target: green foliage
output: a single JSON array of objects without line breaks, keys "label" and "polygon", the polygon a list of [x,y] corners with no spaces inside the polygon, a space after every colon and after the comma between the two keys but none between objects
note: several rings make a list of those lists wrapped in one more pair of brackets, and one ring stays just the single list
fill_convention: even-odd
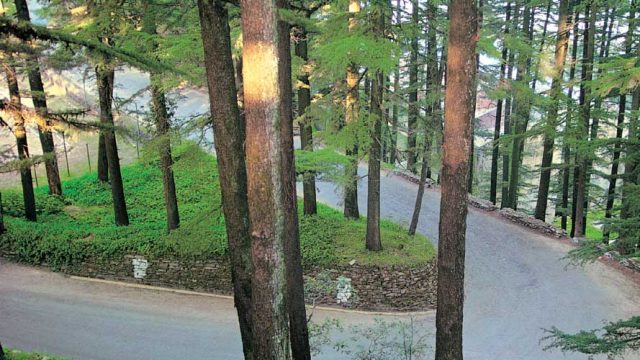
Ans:
[{"label": "green foliage", "polygon": [[[41,208],[37,224],[20,218],[21,199],[17,193],[6,192],[8,213],[5,219],[8,230],[0,239],[0,248],[15,252],[19,261],[35,264],[46,263],[55,269],[77,266],[85,258],[112,259],[131,252],[151,256],[170,256],[187,259],[227,256],[226,232],[223,214],[215,159],[191,142],[184,141],[174,147],[175,162],[174,171],[181,216],[181,227],[167,234],[164,201],[162,194],[162,178],[157,158],[143,156],[144,161],[122,168],[122,172],[131,225],[122,228],[114,225],[110,190],[109,186],[98,181],[93,172],[64,182],[65,200],[46,195],[44,186],[37,189],[38,204]],[[361,263],[378,264],[420,264],[432,259],[434,250],[425,237],[409,237],[401,227],[388,222],[382,224],[383,240],[388,250],[381,253],[370,254],[364,248],[365,220],[348,221],[337,211],[319,204],[317,216],[300,216],[300,239],[304,266],[328,266],[356,259]]]},{"label": "green foliage", "polygon": [[10,349],[5,350],[6,359],[9,360],[65,360],[64,358],[47,355],[39,353],[25,352],[18,350]]},{"label": "green foliage", "polygon": [[629,319],[612,322],[600,329],[583,331],[573,334],[564,332],[554,327],[546,332],[550,333],[542,339],[550,342],[544,349],[551,349],[556,348],[566,352],[576,352],[593,355],[598,354],[604,354],[608,355],[610,359],[623,358],[624,355],[630,352],[636,353],[640,348],[640,316],[636,316]]},{"label": "green foliage", "polygon": [[[65,204],[64,198],[57,196],[41,192],[36,193],[37,214],[42,215],[48,215],[57,214],[63,211]],[[5,215],[16,217],[22,217],[25,213],[23,197],[21,192],[15,191],[5,191],[2,196],[3,208]]]}]

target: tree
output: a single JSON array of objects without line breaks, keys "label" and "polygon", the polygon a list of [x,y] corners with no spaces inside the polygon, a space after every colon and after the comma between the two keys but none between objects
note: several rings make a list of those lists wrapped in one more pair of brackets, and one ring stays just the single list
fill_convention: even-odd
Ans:
[{"label": "tree", "polygon": [[[62,195],[62,187],[60,179],[53,135],[50,122],[47,115],[48,111],[45,91],[41,75],[39,62],[36,55],[33,55],[28,58],[27,65],[27,73],[31,90],[31,94],[36,111],[42,119],[42,123],[38,123],[38,131],[43,153],[48,155],[45,160],[45,166],[50,194],[57,195]],[[28,6],[26,0],[15,0],[16,14],[18,19],[25,22],[30,22],[30,16]]]},{"label": "tree", "polygon": [[473,116],[473,98],[475,97],[476,47],[478,39],[476,0],[451,0],[449,7],[449,29],[445,102],[445,117],[443,147],[442,188],[439,229],[438,260],[438,280],[436,326],[436,360],[459,360],[463,359],[462,346],[462,326],[464,298],[465,236],[468,198],[467,183],[469,172],[469,158],[471,139],[471,120]]},{"label": "tree", "polygon": [[[358,184],[358,144],[357,139],[354,139],[353,147],[346,149],[346,155],[352,157],[351,164],[346,167],[346,184],[344,190],[344,215],[346,218],[359,219],[358,196],[357,192]],[[345,100],[345,125],[354,127],[359,120],[359,110],[360,106],[359,93],[360,75],[356,64],[351,63],[347,67],[346,81],[347,89]],[[349,0],[349,20],[348,27],[350,32],[355,32],[357,25],[357,17],[361,10],[359,0]]]},{"label": "tree", "polygon": [[[279,8],[287,7],[285,1],[242,0],[241,4],[242,12],[243,48],[243,71],[246,126],[246,163],[248,179],[248,196],[253,272],[252,280],[253,342],[255,359],[290,359],[292,348],[296,358],[305,358],[311,355],[297,352],[306,345],[298,343],[299,337],[306,333],[306,321],[303,328],[290,333],[290,321],[292,301],[290,276],[293,271],[300,272],[299,286],[302,285],[300,264],[290,252],[295,249],[298,234],[293,167],[293,156],[291,106],[291,80],[289,32],[289,24],[279,20]],[[291,328],[300,325],[297,316],[291,323]]]},{"label": "tree", "polygon": [[412,27],[410,45],[409,72],[409,81],[407,133],[407,169],[413,173],[417,172],[416,166],[417,160],[417,127],[419,111],[418,104],[418,65],[419,37],[420,33],[419,28],[419,0],[412,0]]},{"label": "tree", "polygon": [[234,286],[234,301],[238,316],[242,340],[244,355],[246,360],[259,359],[255,355],[253,343],[252,275],[251,250],[251,239],[249,231],[249,211],[247,193],[247,171],[245,165],[245,120],[240,114],[238,106],[231,46],[228,12],[224,3],[216,0],[199,0],[198,5],[205,59],[205,64],[216,151],[218,171],[220,178],[222,201],[232,272],[232,279]]},{"label": "tree", "polygon": [[[378,251],[382,250],[380,234],[380,174],[382,145],[381,129],[384,113],[383,106],[384,76],[382,70],[377,69],[371,83],[371,93],[370,120],[372,123],[370,126],[370,140],[368,170],[367,224],[366,241],[366,248],[371,251]],[[373,31],[376,36],[383,37],[385,28],[385,10],[386,4],[379,0],[374,5],[375,7],[373,15]]]},{"label": "tree", "polygon": [[[313,124],[311,120],[305,116],[310,105],[311,101],[311,86],[309,80],[309,75],[306,69],[303,69],[303,73],[298,76],[300,84],[297,89],[298,103],[298,115],[302,117],[301,128],[301,148],[306,151],[313,151],[314,147],[313,142]],[[303,193],[304,215],[312,215],[317,213],[315,174],[312,170],[303,174]],[[305,63],[309,61],[308,52],[308,34],[304,26],[297,26],[295,49],[295,55],[301,58]],[[309,18],[310,12],[306,11],[305,16]]]},{"label": "tree", "polygon": [[[3,64],[8,85],[10,97],[10,105],[14,108],[13,117],[14,123],[13,132],[16,139],[18,156],[19,160],[29,160],[29,151],[24,118],[21,111],[22,106],[18,82],[15,68],[11,62],[12,58],[7,57],[7,62]],[[25,216],[27,220],[33,221],[37,220],[35,197],[33,186],[33,181],[30,164],[20,167],[20,174],[25,212]]]},{"label": "tree", "polygon": [[551,173],[551,169],[558,117],[560,99],[564,69],[568,46],[570,26],[570,12],[568,0],[561,0],[559,6],[558,28],[555,47],[555,62],[552,77],[551,93],[550,95],[552,103],[547,114],[544,132],[543,149],[543,155],[541,165],[541,171],[538,194],[535,213],[536,218],[544,221],[546,216],[549,189]]},{"label": "tree", "polygon": [[[170,231],[178,228],[180,223],[178,206],[174,176],[172,168],[173,162],[170,137],[170,116],[167,110],[166,98],[162,86],[161,74],[152,73],[150,76],[151,100],[151,106],[156,125],[157,138],[159,142],[157,145],[160,157],[160,167],[163,177],[163,191],[167,216],[167,230]],[[157,9],[152,8],[149,3],[145,2],[145,6],[143,18],[143,31],[152,36],[156,36],[156,13]],[[156,40],[152,37],[149,51],[153,54],[157,47]]]}]

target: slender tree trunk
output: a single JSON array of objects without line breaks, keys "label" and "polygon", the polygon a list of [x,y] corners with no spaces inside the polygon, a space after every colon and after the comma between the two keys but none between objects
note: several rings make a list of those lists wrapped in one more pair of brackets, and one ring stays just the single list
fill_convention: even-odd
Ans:
[{"label": "slender tree trunk", "polygon": [[[381,147],[381,125],[384,114],[383,104],[384,77],[382,71],[376,71],[371,84],[371,113],[373,117],[373,122],[370,132],[371,137],[370,141],[368,171],[367,223],[366,242],[366,249],[372,251],[378,251],[382,250],[380,234],[380,191]],[[382,4],[377,4],[374,14],[374,31],[376,36],[380,37],[384,36],[384,9]]]},{"label": "slender tree trunk", "polygon": [[[313,151],[313,125],[312,120],[306,117],[306,112],[311,103],[309,75],[305,73],[297,77],[301,84],[297,89],[298,103],[298,114],[303,117],[301,128],[301,149],[308,151]],[[307,172],[303,174],[303,193],[304,215],[312,215],[317,213],[316,187],[315,180],[315,172]],[[305,29],[301,27],[299,30],[295,47],[295,54],[304,61],[308,61],[308,35]]]},{"label": "slender tree trunk", "polygon": [[[477,89],[478,85],[476,82],[475,88],[476,94],[473,99],[473,111],[471,119],[471,141],[469,159],[469,175],[468,179],[467,190],[469,194],[473,194],[474,174],[475,168],[475,126],[476,114],[477,102]],[[483,16],[483,0],[478,0],[478,31],[479,33],[482,26]],[[479,52],[476,55],[476,73],[479,73],[480,56]]]},{"label": "slender tree trunk", "polygon": [[[174,176],[172,168],[173,164],[170,136],[170,117],[167,110],[165,94],[162,88],[162,80],[158,74],[151,74],[150,78],[151,86],[151,91],[152,109],[156,124],[157,138],[159,139],[160,167],[163,177],[163,190],[167,219],[167,230],[171,231],[179,227],[180,221]],[[145,15],[143,21],[143,31],[151,35],[156,35],[156,20],[155,9],[150,8],[149,4],[145,2]],[[155,51],[157,46],[153,40],[150,51]]]},{"label": "slender tree trunk", "polygon": [[[572,156],[571,152],[571,148],[568,143],[569,136],[572,128],[573,96],[573,85],[568,88],[567,101],[567,113],[563,138],[563,147],[562,154],[564,167],[562,171],[562,201],[561,205],[563,210],[561,218],[561,226],[563,230],[567,230],[567,221],[569,209],[569,195],[571,171],[573,168],[571,161]],[[575,78],[578,44],[578,29],[579,11],[575,11],[572,21],[573,25],[573,32],[571,62],[568,81],[571,85]]]},{"label": "slender tree trunk", "polygon": [[[613,208],[615,200],[615,192],[617,183],[620,157],[621,156],[623,135],[627,95],[622,93],[619,98],[616,134],[616,140],[614,147],[611,171],[607,193],[607,199],[605,213],[605,218],[608,220],[613,217]],[[629,28],[625,40],[625,53],[630,56],[632,53],[633,33],[636,27],[635,10],[633,6],[629,14]],[[608,244],[610,233],[609,226],[606,222],[603,231],[603,243]],[[612,34],[609,31],[609,36]]]},{"label": "slender tree trunk", "polygon": [[[626,155],[625,170],[623,177],[623,181],[622,202],[620,218],[624,220],[637,216],[633,209],[632,199],[633,187],[637,186],[639,182],[638,167],[638,160],[640,156],[640,129],[639,118],[637,113],[640,108],[640,86],[636,86],[632,94],[631,111],[629,119],[629,126],[628,137],[629,143],[625,150]],[[625,233],[621,231],[620,238],[623,239],[627,236]]]},{"label": "slender tree trunk", "polygon": [[279,101],[279,110],[280,124],[276,125],[274,129],[280,128],[281,150],[277,153],[280,155],[284,198],[283,209],[284,228],[283,234],[285,238],[284,248],[286,280],[287,287],[286,292],[289,317],[290,339],[292,356],[293,360],[311,360],[311,354],[304,296],[304,285],[299,235],[296,186],[293,131],[292,89],[291,50],[290,36],[291,28],[289,23],[279,18],[277,10],[289,8],[288,0],[275,0],[276,7],[274,15],[277,19],[277,36],[276,40],[277,50],[276,56],[278,67]]},{"label": "slender tree trunk", "polygon": [[[596,17],[596,5],[592,2],[588,4],[585,16],[585,29],[583,50],[582,73],[580,99],[581,113],[582,123],[578,132],[578,141],[588,141],[588,136],[589,122],[591,115],[591,88],[586,84],[592,80],[592,76],[594,52],[594,37]],[[573,220],[574,228],[574,237],[584,237],[585,231],[585,213],[589,210],[585,207],[586,195],[586,191],[588,156],[584,151],[578,151],[576,155],[578,174],[577,179],[573,181],[576,183],[575,211],[575,216]]]},{"label": "slender tree trunk", "polygon": [[543,149],[543,154],[541,166],[541,173],[535,213],[536,218],[544,221],[546,217],[549,190],[551,174],[551,169],[558,118],[559,106],[564,69],[567,53],[570,27],[569,6],[569,0],[560,0],[557,37],[555,47],[555,62],[550,95],[552,103],[547,115],[544,132]]},{"label": "slender tree trunk", "polygon": [[[351,219],[357,219],[360,217],[359,212],[357,187],[358,189],[358,148],[357,139],[354,139],[354,145],[346,150],[346,155],[351,157],[351,162],[346,167],[346,174],[347,182],[344,189],[344,217]],[[356,64],[350,64],[347,68],[347,92],[345,102],[345,124],[355,126],[355,123],[359,122],[359,85],[360,75]],[[359,0],[349,0],[349,11],[350,15],[349,22],[349,30],[353,31],[357,25],[356,15],[361,11]]]},{"label": "slender tree trunk", "polygon": [[234,301],[238,316],[245,360],[257,359],[253,349],[253,331],[252,288],[251,239],[249,231],[249,212],[247,194],[247,174],[245,164],[245,123],[238,106],[230,39],[227,8],[223,2],[212,0],[199,0],[198,4],[205,58],[205,63],[216,150],[218,172],[220,177],[222,201],[232,272],[232,278],[234,286]]},{"label": "slender tree trunk", "polygon": [[412,0],[412,21],[414,28],[411,38],[410,48],[409,71],[408,115],[407,126],[408,131],[407,148],[407,169],[413,173],[417,172],[416,166],[417,160],[417,126],[419,110],[418,109],[418,63],[419,41],[419,33],[417,29],[419,28],[419,0]]},{"label": "slender tree trunk", "polygon": [[[391,130],[390,153],[389,162],[395,165],[398,155],[397,143],[398,133],[399,111],[398,99],[401,93],[400,82],[400,64],[398,63],[394,71],[393,79],[393,91],[394,99],[392,107]],[[400,0],[396,0],[396,27],[401,23],[402,12]]]},{"label": "slender tree trunk", "polygon": [[[497,103],[492,150],[491,170],[490,181],[490,201],[496,205],[497,195],[498,166],[501,124],[503,112],[504,99],[500,98]],[[504,86],[505,74],[508,56],[508,50],[504,38],[502,42],[502,47],[500,73],[499,86]],[[507,2],[504,30],[504,36],[508,36],[511,17],[511,2]]]},{"label": "slender tree trunk", "polygon": [[115,221],[116,225],[121,226],[125,226],[129,225],[129,221],[124,192],[119,159],[112,111],[112,107],[114,76],[114,71],[109,63],[109,59],[104,58],[95,68],[96,74],[96,81],[99,95],[100,115],[100,123],[104,126],[103,135],[105,143],[110,179]]},{"label": "slender tree trunk", "polygon": [[[62,195],[62,188],[55,149],[53,134],[51,130],[52,125],[47,118],[48,111],[45,91],[41,75],[39,61],[37,56],[31,56],[27,62],[27,73],[31,90],[31,94],[35,109],[38,114],[42,119],[38,124],[38,130],[43,154],[48,156],[45,159],[45,166],[50,194],[57,195]],[[17,19],[24,21],[30,22],[30,17],[28,7],[26,0],[14,0],[16,8]]]},{"label": "slender tree trunk", "polygon": [[471,126],[470,122],[473,112],[473,98],[475,94],[477,23],[475,0],[451,0],[449,8],[449,24],[447,82],[445,98],[445,121],[443,150],[442,191],[439,230],[438,259],[438,279],[436,329],[436,360],[463,360],[462,348],[464,289],[465,236],[468,198],[467,187],[467,178],[469,174],[469,156],[471,140]]},{"label": "slender tree trunk", "polygon": [[[15,69],[11,63],[12,59],[10,57],[4,67],[8,85],[11,105],[15,110],[13,117],[14,123],[13,132],[16,138],[18,156],[19,160],[29,160],[29,151],[25,126],[25,121],[20,111],[22,106],[18,82]],[[30,221],[37,221],[35,197],[33,186],[33,180],[30,165],[20,167],[20,174],[25,212],[26,219]]]},{"label": "slender tree trunk", "polygon": [[[510,51],[507,62],[507,77],[509,84],[509,88],[510,92],[505,101],[504,108],[504,135],[512,135],[512,121],[511,117],[513,101],[513,66],[515,59],[515,51]],[[502,157],[502,175],[501,198],[501,208],[510,207],[509,190],[510,168],[510,155],[513,144],[513,140],[511,139],[504,144],[504,153]],[[512,23],[514,24],[514,28],[517,30],[518,19],[519,15],[519,7],[517,2],[514,7],[514,15]]]},{"label": "slender tree trunk", "polygon": [[431,151],[428,149],[430,145],[425,144],[424,152],[425,152],[421,166],[420,179],[419,185],[413,212],[412,218],[409,229],[408,234],[413,236],[416,232],[419,220],[424,193],[426,181],[428,177],[428,173],[429,165],[427,160],[427,155]]}]

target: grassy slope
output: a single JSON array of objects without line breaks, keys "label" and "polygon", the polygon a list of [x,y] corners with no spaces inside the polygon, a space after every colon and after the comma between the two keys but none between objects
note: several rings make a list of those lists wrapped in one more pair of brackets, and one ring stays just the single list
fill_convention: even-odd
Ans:
[{"label": "grassy slope", "polygon": [[65,360],[60,357],[53,357],[53,356],[36,353],[23,352],[23,351],[7,349],[5,353],[7,360]]},{"label": "grassy slope", "polygon": [[[129,227],[115,227],[110,189],[96,180],[94,174],[88,174],[64,182],[65,203],[46,195],[46,187],[37,188],[38,205],[41,210],[37,225],[16,217],[21,214],[21,194],[16,192],[4,192],[5,206],[8,214],[7,221],[9,232],[0,239],[0,246],[10,247],[17,252],[22,261],[37,263],[45,261],[55,267],[72,265],[87,255],[108,257],[130,252],[157,255],[169,254],[184,258],[220,256],[226,254],[227,246],[215,159],[187,142],[176,149],[176,163],[174,167],[178,193],[181,228],[169,234],[165,234],[165,214],[160,171],[155,160],[149,160],[123,167],[123,179],[131,223]],[[385,250],[380,253],[370,253],[364,249],[365,220],[345,221],[340,212],[320,204],[318,216],[300,216],[301,246],[304,266],[343,264],[355,259],[362,264],[396,265],[415,265],[427,262],[434,256],[434,248],[424,236],[408,237],[404,228],[388,221],[382,221],[382,239]]]}]

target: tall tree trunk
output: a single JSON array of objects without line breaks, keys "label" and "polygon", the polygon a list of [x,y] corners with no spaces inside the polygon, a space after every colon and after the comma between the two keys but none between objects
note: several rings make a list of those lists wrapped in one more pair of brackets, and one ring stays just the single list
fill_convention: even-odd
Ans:
[{"label": "tall tree trunk", "polygon": [[[170,231],[178,228],[180,223],[175,182],[172,168],[173,164],[170,136],[170,117],[167,110],[165,94],[162,88],[162,82],[161,77],[157,74],[150,74],[152,109],[156,125],[157,137],[160,140],[158,146],[160,158],[160,167],[163,177],[163,190],[167,219],[167,230]],[[143,22],[143,31],[153,36],[156,35],[156,10],[152,8],[149,3],[145,3],[145,12]],[[151,53],[156,50],[157,46],[154,39],[152,40]]]},{"label": "tall tree trunk", "polygon": [[[590,2],[586,10],[585,17],[585,29],[583,49],[582,69],[580,99],[581,113],[582,122],[579,126],[578,137],[577,141],[588,141],[589,123],[591,115],[591,90],[588,84],[592,79],[592,75],[594,54],[594,37],[596,17],[596,6],[594,2]],[[574,229],[573,233],[575,237],[584,237],[585,231],[585,214],[587,210],[585,206],[585,201],[587,200],[586,191],[588,156],[584,151],[578,151],[576,155],[576,161],[578,168],[577,179],[573,181],[576,185],[574,192],[576,190],[575,203],[575,216],[573,220]]]},{"label": "tall tree trunk", "polygon": [[464,272],[466,220],[468,208],[467,178],[469,174],[469,155],[471,140],[471,127],[470,120],[473,114],[473,98],[475,94],[475,87],[477,27],[477,20],[475,0],[451,0],[449,8],[449,31],[448,46],[447,83],[445,98],[445,119],[443,153],[442,189],[439,231],[438,258],[438,279],[436,329],[436,360],[462,360],[462,328],[464,297]]},{"label": "tall tree trunk", "polygon": [[[622,148],[622,144],[627,98],[626,94],[620,94],[619,98],[616,133],[616,140],[614,147],[611,171],[607,193],[607,199],[605,213],[605,218],[608,220],[613,217],[613,208],[615,200],[615,193],[618,177],[619,164]],[[635,11],[635,7],[632,7],[629,13],[629,28],[625,40],[625,53],[630,56],[632,55],[633,32],[636,26]],[[603,231],[603,240],[605,244],[608,243],[610,234],[609,225],[606,222]]]},{"label": "tall tree trunk", "polygon": [[[8,85],[11,106],[16,110],[13,115],[14,125],[13,132],[16,138],[18,156],[19,160],[29,160],[29,151],[25,126],[25,121],[20,110],[22,106],[18,82],[14,66],[11,64],[12,58],[8,58],[4,66],[6,76]],[[25,216],[28,221],[37,221],[35,197],[33,186],[33,180],[30,165],[20,167],[20,174],[23,197],[23,201],[25,209]]]},{"label": "tall tree trunk", "polygon": [[[467,188],[468,193],[471,194],[473,193],[475,157],[475,126],[477,103],[477,89],[478,85],[476,82],[475,89],[476,94],[473,98],[473,113],[471,119],[471,141],[469,159],[469,172]],[[481,30],[483,18],[483,0],[478,0],[478,32],[482,31]],[[476,73],[479,73],[480,56],[479,52],[476,55]]]},{"label": "tall tree trunk", "polygon": [[[380,191],[381,149],[381,125],[384,114],[383,105],[384,77],[382,71],[377,70],[373,78],[371,85],[371,111],[373,123],[370,130],[370,140],[368,170],[367,224],[366,241],[367,250],[374,251],[378,251],[382,250],[380,234]],[[384,14],[384,4],[381,2],[375,5],[374,14],[374,32],[376,37],[383,37],[385,29]]]},{"label": "tall tree trunk", "polygon": [[104,138],[110,178],[111,189],[115,220],[116,225],[121,226],[125,226],[129,225],[129,221],[124,192],[117,146],[112,110],[113,89],[114,81],[114,70],[109,60],[105,56],[95,68],[99,98],[100,114],[100,123],[104,126],[103,135]]},{"label": "tall tree trunk", "polygon": [[[313,151],[313,123],[306,115],[307,109],[311,103],[309,75],[305,72],[298,77],[301,85],[297,88],[298,104],[298,114],[304,118],[301,124],[301,149],[308,151]],[[303,174],[303,193],[304,215],[312,215],[317,213],[315,174],[314,172],[307,172]],[[305,28],[300,27],[297,36],[297,41],[295,45],[295,54],[307,63],[308,59],[308,35]]]},{"label": "tall tree trunk", "polygon": [[[507,62],[507,79],[510,91],[504,104],[504,135],[512,135],[512,122],[511,115],[513,107],[513,72],[515,57],[515,51],[510,51]],[[510,140],[504,144],[504,153],[502,157],[502,175],[501,198],[501,208],[510,207],[509,190],[510,168],[510,157],[511,149],[514,141]],[[517,27],[519,15],[519,5],[515,2],[513,12],[514,14],[512,24],[514,24],[514,28],[517,32]]]},{"label": "tall tree trunk", "polygon": [[[508,201],[508,208],[517,209],[520,174],[520,167],[524,138],[531,105],[527,87],[528,83],[529,62],[531,54],[525,50],[518,53],[518,59],[516,81],[518,85],[514,92],[514,115],[511,126],[512,126],[513,138],[511,150]],[[531,15],[531,8],[526,4],[523,10],[522,30],[527,43],[529,44]]]},{"label": "tall tree trunk", "polygon": [[408,134],[407,145],[407,169],[413,173],[417,172],[416,166],[417,160],[417,126],[419,110],[418,109],[418,63],[419,41],[419,0],[412,0],[412,22],[414,29],[411,35],[410,49],[409,70],[408,118],[407,123]]},{"label": "tall tree trunk", "polygon": [[311,354],[304,296],[304,282],[301,261],[297,204],[295,163],[294,154],[293,125],[292,97],[293,95],[291,61],[290,24],[278,17],[278,10],[290,8],[288,0],[275,0],[276,10],[273,15],[277,18],[277,35],[276,39],[277,53],[275,57],[278,65],[279,103],[279,112],[280,122],[274,129],[280,128],[280,135],[281,147],[279,153],[281,162],[284,202],[282,206],[284,223],[283,234],[285,238],[284,247],[285,261],[287,306],[289,315],[290,339],[292,356],[293,360],[311,360]]},{"label": "tall tree trunk", "polygon": [[[346,149],[346,155],[351,157],[351,162],[346,167],[346,176],[347,182],[344,189],[344,217],[351,219],[357,219],[360,217],[359,212],[357,187],[358,189],[358,148],[357,139],[354,139],[354,145],[350,148]],[[350,64],[347,68],[347,92],[345,102],[345,123],[352,126],[359,121],[359,88],[360,76],[356,64]],[[359,0],[349,0],[349,11],[350,15],[348,27],[350,31],[353,31],[357,25],[357,16],[360,11],[360,5]]]},{"label": "tall tree trunk", "polygon": [[569,0],[561,0],[559,8],[558,28],[555,47],[555,65],[553,69],[551,91],[550,96],[552,101],[551,106],[547,114],[546,122],[544,131],[543,150],[543,155],[541,165],[541,174],[539,184],[539,188],[535,212],[535,218],[545,221],[546,215],[549,190],[554,147],[558,118],[559,106],[564,69],[567,53],[570,27],[569,6]]},{"label": "tall tree trunk", "polygon": [[[393,93],[394,99],[392,107],[391,130],[391,137],[389,155],[389,162],[395,165],[398,153],[397,145],[398,133],[399,111],[398,99],[401,93],[400,82],[400,64],[398,63],[394,70],[393,79]],[[396,0],[396,27],[401,23],[402,12],[400,0]]]},{"label": "tall tree trunk", "polygon": [[234,302],[238,316],[245,360],[259,359],[255,355],[253,345],[253,331],[252,288],[251,239],[249,231],[249,213],[247,193],[247,174],[245,164],[245,123],[238,106],[230,39],[230,30],[225,2],[213,0],[199,0],[198,4],[205,58],[206,73],[209,92],[209,100],[212,117],[218,171],[221,185],[222,205],[223,209],[232,270],[232,279],[234,286]]},{"label": "tall tree trunk", "polygon": [[[620,218],[626,220],[638,215],[633,211],[632,200],[633,188],[639,184],[638,163],[640,156],[640,129],[639,118],[637,113],[640,108],[640,86],[636,86],[632,94],[631,111],[629,119],[628,144],[625,149],[626,154],[625,171],[623,179],[622,201]],[[619,237],[623,239],[627,236],[622,230]]]},{"label": "tall tree trunk", "polygon": [[[568,143],[568,139],[572,129],[573,95],[573,85],[568,87],[567,102],[567,113],[564,132],[563,133],[563,147],[562,154],[564,166],[562,172],[562,199],[561,204],[562,208],[561,223],[561,229],[567,230],[567,221],[569,210],[569,195],[571,171],[574,167],[571,163],[572,156],[571,152],[571,148]],[[573,29],[572,50],[568,83],[572,84],[575,78],[578,44],[578,31],[579,11],[575,11],[572,21],[573,25]]]},{"label": "tall tree trunk", "polygon": [[[490,176],[490,201],[496,205],[497,195],[498,166],[501,124],[503,112],[504,98],[500,98],[497,103],[493,142],[492,147],[491,173]],[[504,30],[504,37],[502,43],[502,47],[500,71],[499,86],[504,86],[505,74],[508,56],[508,50],[505,39],[509,32],[509,29],[511,17],[511,2],[507,2]]]},{"label": "tall tree trunk", "polygon": [[[42,119],[38,124],[38,130],[43,154],[47,155],[45,159],[45,166],[50,194],[57,195],[62,195],[62,188],[55,149],[53,134],[51,130],[52,125],[47,118],[48,111],[45,91],[41,75],[39,61],[36,54],[28,58],[27,65],[27,73],[29,81],[33,103],[37,113]],[[14,0],[16,8],[17,19],[24,21],[30,22],[30,17],[28,7],[26,0]]]}]

